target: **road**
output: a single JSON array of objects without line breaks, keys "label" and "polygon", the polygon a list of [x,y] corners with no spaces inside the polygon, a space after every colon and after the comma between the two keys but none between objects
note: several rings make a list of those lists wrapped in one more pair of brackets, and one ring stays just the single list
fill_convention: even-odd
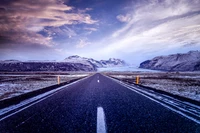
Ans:
[{"label": "road", "polygon": [[144,96],[133,91],[111,79],[101,74],[95,74],[95,75],[68,86],[54,94],[36,103],[15,112],[5,118],[0,120],[0,132],[3,133],[56,133],[60,132],[63,133],[94,133],[98,132],[117,133],[137,133],[135,132],[162,133],[166,132],[175,133],[200,133],[200,124],[197,123],[179,114]]}]

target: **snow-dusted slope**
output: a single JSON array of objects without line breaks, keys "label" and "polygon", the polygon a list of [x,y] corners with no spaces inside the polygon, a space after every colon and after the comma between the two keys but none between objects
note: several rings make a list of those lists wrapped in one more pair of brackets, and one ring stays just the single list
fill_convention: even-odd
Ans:
[{"label": "snow-dusted slope", "polygon": [[183,54],[175,54],[167,56],[160,56],[156,57],[151,60],[149,60],[145,61],[140,64],[140,68],[153,69],[159,70],[174,71],[200,71],[200,51],[190,51],[190,52]]},{"label": "snow-dusted slope", "polygon": [[32,60],[30,61],[26,61],[10,60],[0,61],[0,71],[97,71],[97,68],[108,67],[122,66],[125,65],[125,62],[119,59],[115,59],[113,58],[108,60],[104,60],[98,61],[91,58],[86,58],[75,55],[76,56],[70,56],[66,58],[62,61],[47,61],[49,60],[43,61]]},{"label": "snow-dusted slope", "polygon": [[103,67],[108,67],[121,66],[125,66],[126,65],[125,61],[124,61],[120,59],[111,58],[108,60],[102,60],[100,61]]},{"label": "snow-dusted slope", "polygon": [[115,67],[124,66],[126,65],[125,61],[119,59],[111,58],[108,60],[102,60],[98,61],[91,58],[79,57],[81,56],[73,55],[75,56],[70,56],[66,58],[65,58],[64,62],[79,63],[90,65],[91,65],[97,68],[108,67]]},{"label": "snow-dusted slope", "polygon": [[96,68],[90,65],[80,63],[76,63],[60,62],[27,62],[7,62],[4,61],[0,62],[0,71],[7,72],[12,72],[29,71],[96,71]]},{"label": "snow-dusted slope", "polygon": [[83,58],[76,55],[77,56],[70,56],[64,59],[64,62],[73,63],[79,63],[91,66],[94,66],[92,64]]}]

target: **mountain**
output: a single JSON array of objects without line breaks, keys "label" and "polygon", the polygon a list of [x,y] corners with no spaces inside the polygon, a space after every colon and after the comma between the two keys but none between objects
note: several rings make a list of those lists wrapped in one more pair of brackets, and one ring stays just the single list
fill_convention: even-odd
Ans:
[{"label": "mountain", "polygon": [[103,67],[111,67],[120,66],[124,66],[128,64],[124,63],[126,62],[120,59],[111,58],[108,60],[100,60],[101,63]]},{"label": "mountain", "polygon": [[111,58],[108,60],[102,60],[98,61],[91,58],[87,58],[78,56],[79,55],[73,55],[75,56],[70,56],[66,58],[65,58],[64,62],[75,63],[81,63],[85,64],[90,65],[96,68],[109,67],[113,67],[124,66],[126,65],[125,61],[124,61],[120,59]]},{"label": "mountain", "polygon": [[62,61],[61,62],[53,61],[47,61],[49,60],[41,61],[34,60],[26,61],[10,60],[0,61],[0,71],[7,72],[11,72],[30,71],[97,71],[97,68],[106,67],[120,66],[124,66],[126,64],[123,60],[117,59],[112,58],[108,60],[104,60],[98,61],[91,58],[86,58],[75,55],[76,56],[70,56],[66,58]]},{"label": "mountain", "polygon": [[151,60],[149,60],[145,61],[140,64],[140,68],[151,69],[156,70],[173,71],[200,71],[200,51],[190,51],[190,52],[182,54],[176,54],[165,56],[160,56],[156,57]]},{"label": "mountain", "polygon": [[96,68],[92,66],[86,64],[76,63],[58,62],[41,62],[32,61],[34,62],[27,61],[29,62],[13,61],[1,61],[0,64],[0,71],[7,72],[12,72],[29,71],[96,71]]},{"label": "mountain", "polygon": [[97,67],[102,67],[100,63],[100,62],[97,61],[93,59],[89,58],[81,57],[77,55],[73,55],[75,56],[70,56],[64,59],[64,62],[73,63],[79,63],[91,66],[92,67],[99,68]]}]

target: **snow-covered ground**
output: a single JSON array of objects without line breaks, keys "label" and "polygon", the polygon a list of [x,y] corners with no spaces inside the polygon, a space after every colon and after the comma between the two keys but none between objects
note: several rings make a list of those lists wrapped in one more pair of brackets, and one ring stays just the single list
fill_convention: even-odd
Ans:
[{"label": "snow-covered ground", "polygon": [[[9,74],[4,74],[0,75],[0,100],[1,100],[9,98],[29,92],[43,88],[53,85],[57,84],[58,80],[58,75],[40,75],[42,74],[36,75],[27,75],[19,74],[21,75]],[[60,83],[70,81],[70,80],[78,78],[87,76],[89,74],[72,74],[70,75],[59,75],[60,77]]]},{"label": "snow-covered ground", "polygon": [[181,96],[200,101],[200,72],[192,72],[170,73],[160,72],[152,73],[153,72],[147,73],[148,72],[140,73],[133,72],[131,73],[106,73],[109,75],[116,78],[121,79],[124,81],[128,81],[134,83],[136,82],[136,77],[137,75],[140,76],[140,80],[139,84],[161,90],[171,93]]}]

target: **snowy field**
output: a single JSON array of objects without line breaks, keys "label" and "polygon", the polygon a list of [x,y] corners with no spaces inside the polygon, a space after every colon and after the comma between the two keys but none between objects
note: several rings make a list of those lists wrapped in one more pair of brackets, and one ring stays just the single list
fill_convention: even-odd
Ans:
[{"label": "snowy field", "polygon": [[140,76],[140,80],[139,84],[161,90],[171,93],[181,96],[200,101],[200,72],[114,72],[108,72],[104,74],[106,74],[124,81],[128,81],[134,83],[136,82],[136,77],[137,75]]},{"label": "snowy field", "polygon": [[82,77],[88,76],[90,74],[88,73],[47,73],[1,73],[0,76],[0,100],[6,99],[9,98],[29,92],[43,88],[53,85],[57,84],[58,82],[58,74],[60,77],[60,83],[70,81],[70,80]]},{"label": "snowy field", "polygon": [[[124,81],[128,81],[134,83],[135,83],[135,79],[138,74],[140,77],[140,84],[146,86],[172,93],[178,95],[193,99],[199,101],[200,101],[200,72],[165,72],[153,71],[149,70],[151,71],[125,71],[127,72],[120,71],[116,72],[110,71],[111,72],[105,71],[101,73],[120,79]],[[57,84],[57,77],[59,74],[60,78],[60,82],[65,82],[78,78],[90,75],[95,73],[87,73],[69,72],[71,73],[61,72],[44,72],[46,73],[40,72],[20,72],[18,73],[0,73],[0,100],[16,96],[21,94],[39,89],[53,85]],[[119,68],[115,68],[118,69],[119,71]]]}]

